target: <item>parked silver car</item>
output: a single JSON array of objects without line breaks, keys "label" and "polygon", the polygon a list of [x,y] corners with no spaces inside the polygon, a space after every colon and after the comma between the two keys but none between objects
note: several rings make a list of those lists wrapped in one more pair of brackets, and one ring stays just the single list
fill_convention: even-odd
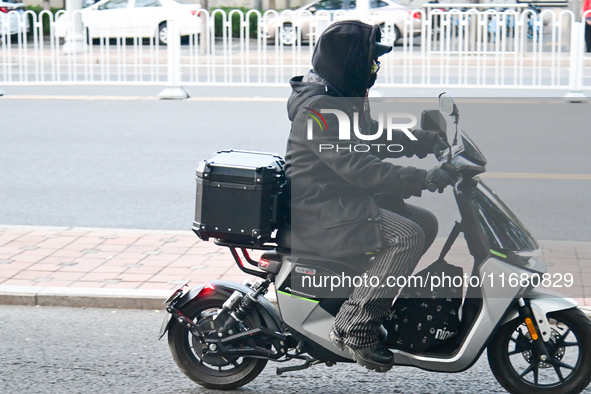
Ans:
[{"label": "parked silver car", "polygon": [[[302,42],[309,42],[312,35],[310,25],[314,22],[317,36],[332,22],[353,17],[350,13],[356,11],[356,0],[318,0],[301,7],[291,12],[283,12],[277,17],[270,16],[266,26],[267,40],[273,42],[279,42],[285,45],[295,44],[300,34]],[[421,15],[417,9],[398,0],[369,0],[370,19],[382,28],[383,35],[382,42],[391,45],[401,38],[404,31],[404,23],[407,18],[412,19],[412,36],[419,35],[421,30]],[[278,33],[279,40],[274,39]]]},{"label": "parked silver car", "polygon": [[[167,19],[173,18],[177,21],[177,25],[180,35],[183,36],[201,33],[201,17],[197,14],[201,8],[199,0],[101,0],[96,3],[81,10],[80,14],[85,27],[88,40],[105,37],[157,37],[161,45],[166,45],[168,41]],[[62,14],[57,20],[55,26],[55,36],[60,37],[65,37],[67,33],[69,22],[66,14]]]},{"label": "parked silver car", "polygon": [[[22,15],[25,11],[25,4],[19,0],[0,0],[0,41],[4,35],[10,35],[18,33],[18,25],[22,18]],[[26,22],[28,28],[28,19]]]}]

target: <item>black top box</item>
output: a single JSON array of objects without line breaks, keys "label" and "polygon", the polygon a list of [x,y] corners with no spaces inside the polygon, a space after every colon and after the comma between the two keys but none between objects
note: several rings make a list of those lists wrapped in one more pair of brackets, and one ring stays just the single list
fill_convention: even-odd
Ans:
[{"label": "black top box", "polygon": [[276,154],[235,150],[225,150],[217,153],[211,158],[202,162],[197,169],[197,186],[195,220],[192,230],[202,239],[217,238],[224,241],[247,245],[260,245],[269,240],[280,218],[280,203],[282,187],[285,182],[283,159]]}]

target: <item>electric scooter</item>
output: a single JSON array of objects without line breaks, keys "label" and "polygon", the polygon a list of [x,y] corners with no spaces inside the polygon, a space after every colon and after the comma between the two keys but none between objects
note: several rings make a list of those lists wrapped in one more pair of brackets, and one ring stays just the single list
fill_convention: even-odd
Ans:
[{"label": "electric scooter", "polygon": [[[459,110],[449,94],[443,93],[439,99],[439,110],[431,110],[430,117],[435,123],[428,126],[446,130],[444,115],[452,117],[456,128],[453,144],[437,158],[454,174],[453,191],[462,220],[455,225],[441,253],[442,259],[462,232],[474,261],[472,276],[479,279],[477,286],[470,285],[467,289],[462,307],[461,327],[456,335],[432,349],[420,352],[391,347],[395,365],[410,366],[437,372],[461,372],[471,367],[486,349],[491,370],[501,385],[511,393],[580,393],[591,381],[591,321],[578,309],[576,301],[547,288],[566,278],[548,274],[545,265],[534,257],[540,246],[511,210],[478,176],[485,172],[486,158],[465,131],[458,132]],[[168,331],[168,343],[175,362],[185,375],[204,387],[225,390],[243,386],[257,377],[269,361],[301,360],[301,364],[277,368],[277,374],[306,369],[317,364],[333,365],[354,362],[349,353],[334,346],[328,337],[336,314],[352,288],[337,298],[295,290],[294,278],[309,275],[363,275],[366,266],[343,259],[330,260],[304,251],[291,250],[292,233],[282,228],[271,241],[261,245],[245,245],[217,240],[217,244],[228,248],[242,272],[262,278],[258,283],[240,284],[216,279],[185,291],[186,285],[175,291],[166,302],[168,314],[162,326],[160,338]],[[278,309],[264,297],[274,283]],[[263,253],[258,261],[251,259],[247,249],[262,249]]]}]

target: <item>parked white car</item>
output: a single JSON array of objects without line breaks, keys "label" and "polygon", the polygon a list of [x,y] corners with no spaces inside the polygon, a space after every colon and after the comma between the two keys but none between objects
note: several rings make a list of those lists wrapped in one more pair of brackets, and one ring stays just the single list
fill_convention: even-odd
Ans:
[{"label": "parked white car", "polygon": [[[290,45],[296,42],[299,28],[302,42],[309,42],[311,37],[310,25],[315,17],[317,21],[318,35],[329,23],[348,18],[343,14],[356,10],[356,0],[316,0],[297,9],[290,13],[285,13],[276,18],[269,20],[266,29],[268,41],[275,41],[276,32],[279,31],[279,41],[284,45]],[[382,42],[392,46],[401,37],[404,30],[404,23],[407,18],[412,18],[412,36],[419,35],[421,30],[421,14],[413,11],[417,9],[398,0],[369,0],[369,12],[373,23],[380,25],[383,33]],[[339,16],[334,16],[338,11],[342,11]],[[306,11],[313,15],[311,18]]]},{"label": "parked white car", "polygon": [[[171,18],[175,20],[181,36],[201,33],[201,18],[197,11],[201,8],[199,0],[102,0],[80,11],[84,28],[89,39],[104,37],[146,37],[150,38],[157,37],[163,46],[168,42],[168,31],[166,21]],[[69,22],[67,15],[63,14],[57,20],[55,34],[59,37],[65,37]]]},{"label": "parked white car", "polygon": [[[6,34],[7,35],[18,34],[18,25],[26,8],[24,3],[19,0],[0,0],[0,37]],[[28,30],[29,25],[28,18],[26,22]]]}]

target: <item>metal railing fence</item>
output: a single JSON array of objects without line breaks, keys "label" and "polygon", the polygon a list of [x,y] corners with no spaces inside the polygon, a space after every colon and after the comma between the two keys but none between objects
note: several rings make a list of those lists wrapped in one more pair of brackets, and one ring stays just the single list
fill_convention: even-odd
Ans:
[{"label": "metal railing fence", "polygon": [[[317,39],[328,26],[336,21],[356,17],[350,12],[329,12],[259,11],[200,11],[188,19],[173,18],[153,26],[144,26],[140,19],[92,24],[83,10],[70,14],[60,11],[54,15],[50,11],[0,14],[0,85],[47,84],[99,84],[182,85],[283,85],[293,76],[307,72]],[[434,9],[370,14],[368,22],[380,24],[384,41],[395,44],[394,50],[383,57],[378,83],[384,86],[499,87],[575,89],[591,87],[591,56],[584,51],[584,23],[576,22],[573,13],[567,10],[556,14],[547,10],[539,14],[529,10],[442,10]],[[163,36],[161,26],[169,26]]]}]

